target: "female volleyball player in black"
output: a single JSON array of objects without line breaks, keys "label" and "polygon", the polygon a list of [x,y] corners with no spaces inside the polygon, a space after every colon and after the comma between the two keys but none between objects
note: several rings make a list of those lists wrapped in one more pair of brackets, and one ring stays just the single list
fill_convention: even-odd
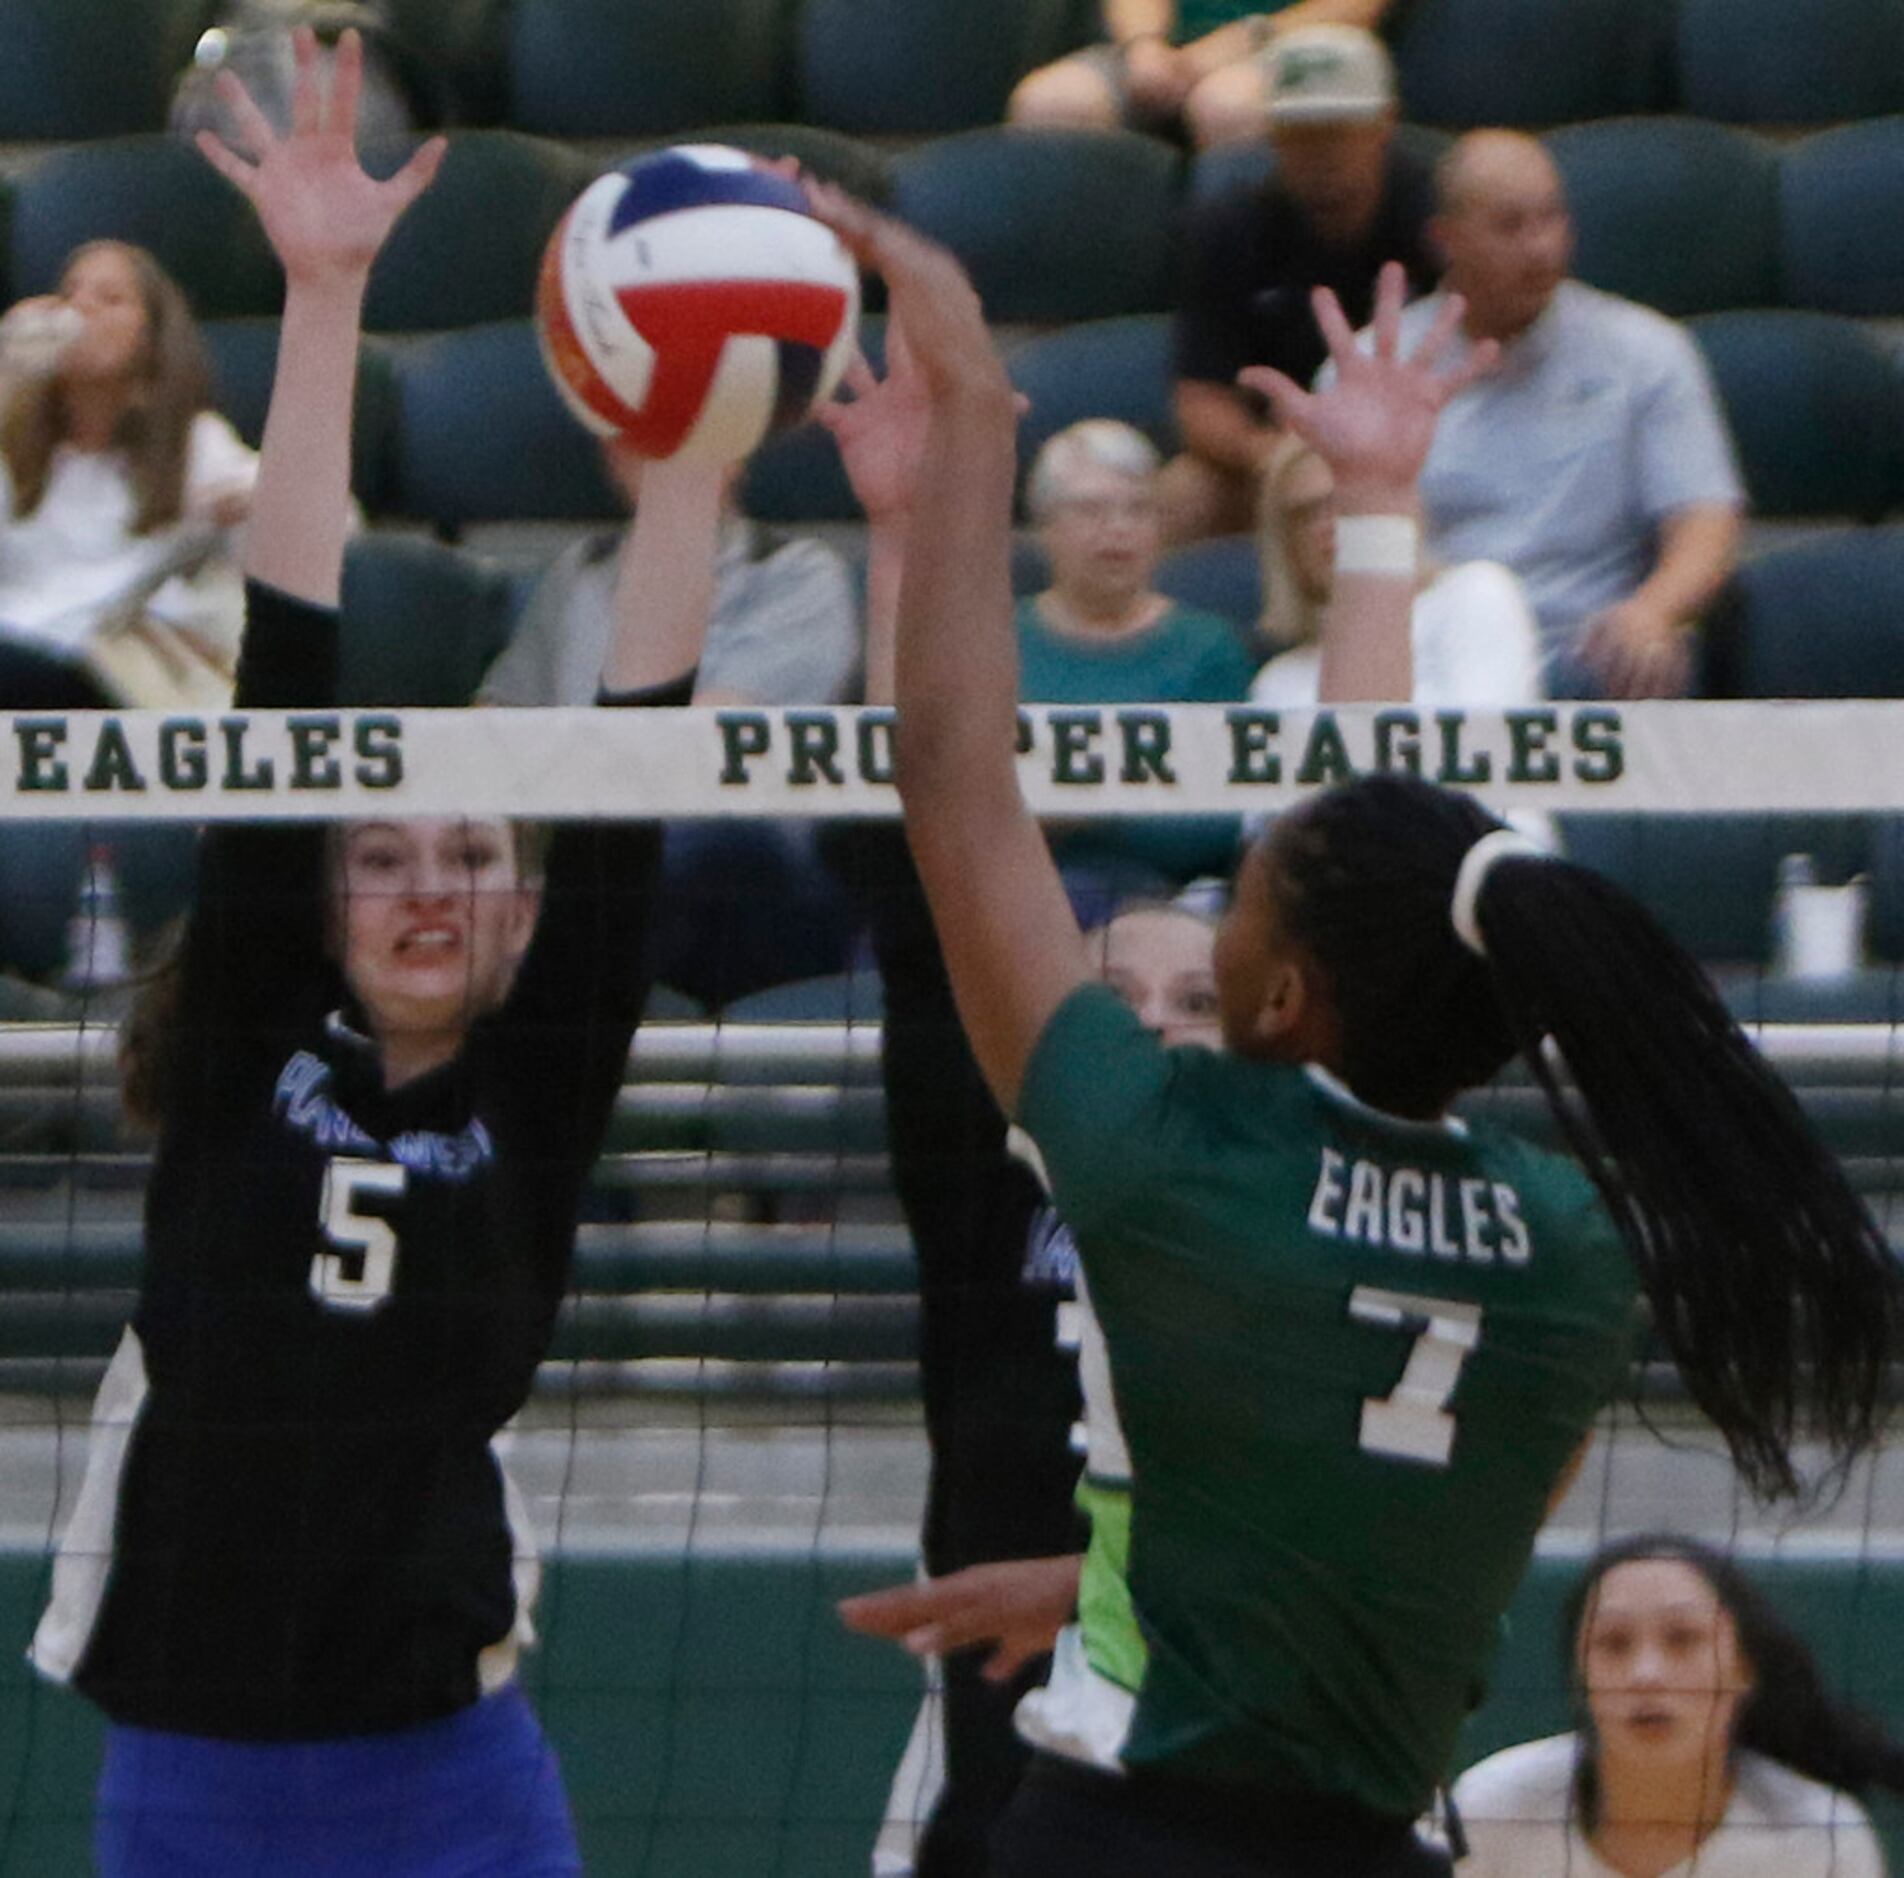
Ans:
[{"label": "female volleyball player in black", "polygon": [[[1041,1150],[1109,1351],[1108,1387],[1086,1407],[1127,1445],[1131,1495],[1094,1522],[1075,1631],[1025,1718],[1043,1750],[994,1842],[998,1878],[1418,1874],[1446,1868],[1410,1829],[1446,1767],[1550,1498],[1630,1363],[1637,1296],[1755,1490],[1791,1490],[1795,1436],[1809,1425],[1840,1462],[1871,1442],[1904,1304],[1898,1269],[1880,1233],[1696,969],[1636,903],[1582,869],[1533,854],[1469,800],[1408,778],[1376,777],[1328,792],[1282,818],[1244,861],[1216,953],[1226,1054],[1164,1050],[1092,977],[1075,920],[1017,786],[1008,550],[1016,429],[1010,388],[969,285],[949,258],[900,227],[828,193],[823,211],[886,283],[934,403],[900,614],[897,765],[908,830],[966,1030],[994,1093]],[[1442,403],[1488,361],[1433,371],[1461,316],[1457,303],[1410,363],[1395,357],[1403,281],[1389,269],[1366,356],[1327,297],[1317,303],[1340,378],[1325,397],[1270,379],[1280,417],[1330,460],[1351,526],[1338,533],[1337,605],[1323,657],[1325,698],[1407,698],[1415,481]],[[1519,1052],[1550,1097],[1581,1166],[1446,1111]],[[1564,1097],[1543,1046],[1552,1037],[1578,1094]]]},{"label": "female volleyball player in black", "polygon": [[[154,1069],[160,1136],[147,1200],[144,1278],[136,1316],[101,1391],[87,1479],[33,1651],[40,1668],[74,1683],[111,1718],[97,1825],[107,1878],[437,1878],[523,1878],[581,1870],[554,1759],[511,1675],[534,1553],[512,1522],[491,1439],[526,1398],[568,1280],[578,1193],[598,1146],[644,996],[643,942],[659,837],[653,825],[565,825],[545,860],[505,821],[384,822],[345,827],[223,826],[206,835],[177,1004]],[[299,34],[295,129],[281,141],[235,85],[229,92],[250,158],[201,138],[208,159],[254,202],[287,276],[281,347],[248,539],[249,612],[238,705],[318,708],[334,700],[353,380],[366,275],[394,220],[432,178],[440,142],[381,184],[359,169],[352,144],[362,47],[346,35],[324,100],[311,35]],[[686,703],[707,608],[721,479],[709,470],[668,470],[645,495],[604,678],[604,703]]]}]

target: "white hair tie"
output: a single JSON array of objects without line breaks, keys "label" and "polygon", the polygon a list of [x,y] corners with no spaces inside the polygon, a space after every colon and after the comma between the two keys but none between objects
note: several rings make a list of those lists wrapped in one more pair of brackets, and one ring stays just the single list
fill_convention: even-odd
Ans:
[{"label": "white hair tie", "polygon": [[1484,959],[1488,952],[1476,918],[1477,900],[1486,877],[1496,863],[1506,858],[1550,858],[1546,848],[1512,828],[1501,828],[1484,835],[1469,848],[1458,870],[1450,907],[1451,924],[1462,945]]}]

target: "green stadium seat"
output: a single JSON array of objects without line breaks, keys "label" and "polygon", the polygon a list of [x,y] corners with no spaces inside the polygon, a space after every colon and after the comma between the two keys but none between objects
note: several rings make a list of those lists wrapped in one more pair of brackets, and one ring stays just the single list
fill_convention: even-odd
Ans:
[{"label": "green stadium seat", "polygon": [[282,294],[281,278],[250,205],[191,149],[164,135],[150,135],[81,144],[50,153],[15,178],[6,277],[15,296],[48,292],[56,286],[70,252],[89,239],[115,238],[148,248],[181,285],[200,319],[276,314]]},{"label": "green stadium seat", "polygon": [[[432,331],[530,316],[542,253],[563,212],[593,174],[592,166],[562,147],[510,131],[468,131],[455,136],[437,182],[401,219],[376,263],[365,303],[365,325],[370,331]],[[407,144],[368,153],[370,167],[385,172],[396,169],[414,146]]]},{"label": "green stadium seat", "polygon": [[[1867,940],[1872,954],[1894,964],[1904,960],[1904,817],[1882,817],[1872,837]],[[1897,999],[1888,1016],[1891,1022],[1904,1021],[1904,989],[1896,973],[1890,974]]]},{"label": "green stadium seat", "polygon": [[1172,238],[1180,157],[1167,144],[1132,133],[991,128],[942,139],[910,151],[897,163],[895,202],[899,215],[953,250],[968,267],[993,322],[1053,323],[1167,310],[1173,301]]},{"label": "green stadium seat", "polygon": [[1462,127],[1480,125],[1547,126],[1666,108],[1670,101],[1671,16],[1667,0],[1513,0],[1413,0],[1398,20],[1392,43],[1404,116],[1424,123]]},{"label": "green stadium seat", "polygon": [[454,123],[494,124],[502,113],[505,10],[502,0],[382,0],[381,9],[401,47],[431,74],[446,95]]},{"label": "green stadium seat", "polygon": [[524,519],[618,520],[623,510],[604,477],[594,442],[563,405],[544,369],[533,329],[527,321],[513,321],[412,341],[396,349],[397,421],[394,500],[397,510],[452,532],[466,522]]},{"label": "green stadium seat", "polygon": [[1784,303],[1858,316],[1904,316],[1904,114],[1819,133],[1785,149],[1780,163],[1779,240]]},{"label": "green stadium seat", "polygon": [[803,0],[796,29],[795,59],[802,117],[856,133],[921,136],[999,124],[1017,79],[1075,44],[1075,24],[1060,0]]},{"label": "green stadium seat", "polygon": [[708,123],[785,117],[781,92],[784,9],[778,0],[557,0],[516,0],[507,17],[506,116],[521,129],[568,137],[679,132]]},{"label": "green stadium seat", "polygon": [[507,577],[438,542],[364,534],[351,541],[347,550],[341,604],[340,701],[347,706],[457,707],[468,703],[488,666],[508,639],[511,592]]},{"label": "green stadium seat", "polygon": [[1878,528],[1841,530],[1767,554],[1741,565],[1708,626],[1708,688],[1714,695],[1753,698],[1904,697],[1904,524]]},{"label": "green stadium seat", "polygon": [[1257,631],[1262,609],[1260,561],[1257,542],[1252,535],[1236,535],[1200,542],[1172,553],[1159,565],[1154,584],[1159,591],[1185,606],[1222,616],[1234,625],[1242,642],[1254,652],[1260,649]]},{"label": "green stadium seat", "polygon": [[0,9],[0,142],[95,139],[163,129],[174,82],[188,62],[206,10],[202,0],[8,0]]},{"label": "green stadium seat", "polygon": [[[280,323],[273,318],[205,322],[202,332],[211,361],[216,406],[254,449],[260,445],[276,364]],[[378,514],[390,501],[395,446],[396,396],[393,366],[387,349],[370,340],[360,350],[352,429],[352,492],[367,512]]]},{"label": "green stadium seat", "polygon": [[1810,0],[1799,10],[1780,0],[1677,0],[1677,56],[1681,107],[1693,115],[1732,123],[1774,125],[1824,125],[1904,110],[1904,0]]},{"label": "green stadium seat", "polygon": [[1029,341],[1009,355],[1008,366],[1013,384],[1030,403],[1019,425],[1020,476],[1027,474],[1038,451],[1053,434],[1088,417],[1122,420],[1143,432],[1166,455],[1177,447],[1173,405],[1174,359],[1169,317],[1159,314],[1081,323]]},{"label": "green stadium seat", "polygon": [[1878,342],[1852,321],[1828,314],[1773,310],[1710,314],[1691,321],[1691,329],[1712,371],[1743,466],[1754,514],[1774,517],[1834,515],[1875,522],[1904,502],[1904,379]]},{"label": "green stadium seat", "polygon": [[1580,124],[1554,132],[1545,140],[1564,180],[1579,239],[1574,271],[1591,285],[1644,302],[1675,316],[1777,302],[1777,165],[1770,147],[1738,130],[1687,119],[1659,118]]}]

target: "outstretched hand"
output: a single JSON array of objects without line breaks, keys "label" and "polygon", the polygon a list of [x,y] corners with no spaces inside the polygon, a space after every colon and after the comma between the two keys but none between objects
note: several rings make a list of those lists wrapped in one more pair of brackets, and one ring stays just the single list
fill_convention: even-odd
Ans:
[{"label": "outstretched hand", "polygon": [[934,1579],[843,1600],[838,1611],[850,1630],[895,1641],[915,1655],[945,1655],[985,1645],[992,1646],[981,1672],[987,1681],[1006,1682],[1029,1661],[1052,1650],[1062,1628],[1075,1615],[1081,1558],[1070,1555],[977,1565]]},{"label": "outstretched hand", "polygon": [[1379,275],[1370,351],[1362,351],[1334,293],[1317,288],[1312,305],[1335,367],[1336,379],[1326,390],[1311,393],[1272,367],[1250,367],[1239,375],[1240,383],[1269,397],[1279,424],[1304,439],[1329,463],[1346,506],[1359,490],[1412,491],[1431,445],[1440,412],[1454,396],[1495,367],[1500,351],[1491,339],[1474,345],[1463,359],[1444,370],[1434,369],[1465,316],[1465,301],[1450,292],[1426,336],[1406,360],[1399,356],[1400,325],[1407,280],[1401,264],[1390,262]]},{"label": "outstretched hand", "polygon": [[353,28],[338,41],[328,89],[323,81],[316,37],[307,26],[294,33],[296,70],[291,134],[281,138],[237,77],[227,70],[218,80],[219,94],[233,114],[238,148],[206,130],[197,134],[196,145],[208,161],[252,202],[289,281],[357,280],[365,275],[396,221],[434,179],[448,146],[440,136],[423,143],[396,174],[381,182],[369,176],[358,161],[355,140],[363,70],[363,41]]},{"label": "outstretched hand", "polygon": [[819,407],[814,416],[834,439],[854,494],[870,523],[898,520],[909,513],[926,442],[930,416],[930,397],[899,322],[889,324],[886,352],[886,377],[878,378],[862,354],[855,352],[843,381],[851,399],[835,399]]}]

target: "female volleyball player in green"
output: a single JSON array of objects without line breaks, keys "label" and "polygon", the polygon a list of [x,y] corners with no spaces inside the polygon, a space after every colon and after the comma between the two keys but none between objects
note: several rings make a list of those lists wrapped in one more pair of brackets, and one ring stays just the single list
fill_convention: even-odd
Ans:
[{"label": "female volleyball player in green", "polygon": [[[1286,814],[1244,860],[1215,954],[1226,1055],[1165,1049],[1091,974],[1075,921],[1016,782],[1008,561],[1014,458],[1013,395],[957,264],[899,226],[820,191],[821,209],[887,285],[933,402],[899,620],[897,765],[908,830],[967,1032],[994,1093],[1040,1148],[1059,1211],[1074,1230],[1108,1365],[1087,1379],[1093,1526],[1075,1628],[1022,1722],[1042,1752],[994,1842],[998,1878],[1398,1877],[1445,1868],[1410,1828],[1443,1775],[1546,1508],[1632,1357],[1638,1298],[1754,1489],[1789,1491],[1806,1377],[1810,1424],[1841,1460],[1870,1441],[1904,1303],[1885,1241],[1691,963],[1634,902],[1585,870],[1537,855],[1466,798],[1405,778],[1368,778]],[[1336,699],[1407,697],[1415,478],[1442,403],[1488,360],[1436,374],[1458,304],[1410,363],[1395,357],[1402,277],[1388,270],[1367,356],[1326,297],[1317,306],[1340,377],[1323,398],[1270,378],[1279,416],[1332,463],[1345,518],[1322,695]],[[1450,1103],[1520,1053],[1549,1094],[1580,1162],[1450,1118]],[[1551,1036],[1579,1094],[1564,1098],[1542,1044]]]}]

